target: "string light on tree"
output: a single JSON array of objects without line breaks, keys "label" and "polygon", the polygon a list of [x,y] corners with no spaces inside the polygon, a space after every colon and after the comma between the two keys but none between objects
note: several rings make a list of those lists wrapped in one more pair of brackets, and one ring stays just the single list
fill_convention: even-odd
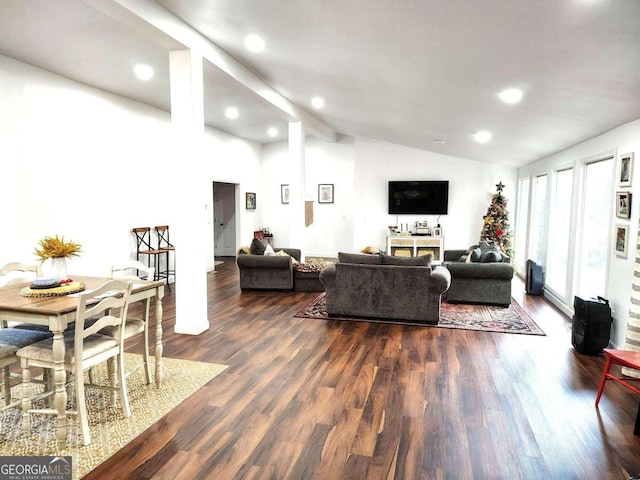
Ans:
[{"label": "string light on tree", "polygon": [[492,242],[502,251],[508,256],[513,257],[512,240],[512,232],[510,231],[509,216],[507,209],[507,201],[502,192],[505,186],[501,181],[496,186],[497,191],[492,197],[491,203],[488,208],[487,213],[483,218],[484,222],[482,231],[479,239]]}]

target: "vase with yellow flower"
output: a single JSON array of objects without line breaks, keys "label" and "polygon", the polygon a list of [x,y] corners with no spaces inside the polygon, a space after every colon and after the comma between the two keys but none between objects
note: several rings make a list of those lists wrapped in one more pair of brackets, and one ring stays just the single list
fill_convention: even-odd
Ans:
[{"label": "vase with yellow flower", "polygon": [[56,236],[52,237],[47,236],[40,240],[34,252],[40,259],[42,263],[44,277],[51,278],[58,282],[62,281],[67,279],[67,259],[73,257],[78,256],[81,251],[81,246],[77,243],[71,241],[67,241],[62,237]]}]

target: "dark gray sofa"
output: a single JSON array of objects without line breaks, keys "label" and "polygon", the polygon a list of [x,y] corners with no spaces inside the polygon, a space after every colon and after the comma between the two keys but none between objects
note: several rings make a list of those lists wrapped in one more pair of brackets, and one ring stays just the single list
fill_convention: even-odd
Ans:
[{"label": "dark gray sofa", "polygon": [[241,290],[258,289],[291,290],[294,286],[294,271],[292,258],[299,262],[301,258],[301,250],[293,248],[273,248],[277,252],[281,250],[287,253],[287,256],[273,255],[260,255],[246,254],[241,250],[238,255],[237,260],[240,276],[240,286]]},{"label": "dark gray sofa", "polygon": [[320,280],[324,285],[326,293],[326,308],[329,315],[345,315],[359,317],[404,320],[428,324],[437,324],[439,320],[441,295],[449,288],[451,278],[448,270],[442,267],[419,266],[419,262],[426,262],[426,257],[402,258],[383,255],[368,255],[339,253],[339,262],[323,269],[320,274]]},{"label": "dark gray sofa", "polygon": [[459,261],[468,251],[466,250],[444,250],[444,265],[451,274],[451,285],[445,296],[445,301],[453,303],[472,303],[508,306],[511,302],[511,284],[514,273],[513,267],[510,263],[510,258],[501,252],[502,261],[488,263]]}]

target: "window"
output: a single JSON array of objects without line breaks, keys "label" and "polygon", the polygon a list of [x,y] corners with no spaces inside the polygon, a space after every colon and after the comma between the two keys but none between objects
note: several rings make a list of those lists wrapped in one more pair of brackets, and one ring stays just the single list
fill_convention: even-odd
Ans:
[{"label": "window", "polygon": [[577,295],[582,297],[605,296],[609,251],[609,237],[611,233],[611,222],[612,210],[614,159],[610,158],[587,164],[585,168],[584,189],[582,216],[582,226],[579,237],[581,247],[578,265],[578,282]]},{"label": "window", "polygon": [[527,221],[529,213],[529,204],[530,178],[524,178],[519,180],[517,203],[515,239],[514,249],[515,255],[515,264],[520,271],[524,271],[524,267],[527,259],[526,251],[527,239]]},{"label": "window", "polygon": [[529,244],[529,258],[538,264],[543,265],[545,246],[545,237],[547,221],[547,174],[535,177],[534,186],[532,212],[532,223],[531,236]]},{"label": "window", "polygon": [[550,240],[547,255],[547,262],[545,285],[550,288],[561,298],[566,300],[567,288],[567,275],[569,264],[569,256],[570,234],[573,185],[573,168],[556,172],[555,183],[550,200],[550,215],[549,230]]}]

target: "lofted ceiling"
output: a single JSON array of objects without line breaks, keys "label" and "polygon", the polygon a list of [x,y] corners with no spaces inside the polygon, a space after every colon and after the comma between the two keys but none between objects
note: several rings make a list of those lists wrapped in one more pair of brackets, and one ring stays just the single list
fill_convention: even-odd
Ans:
[{"label": "lofted ceiling", "polygon": [[[302,111],[338,134],[365,137],[474,160],[520,167],[640,117],[640,1],[630,0],[193,0],[4,0],[0,9],[0,54],[78,81],[168,111],[170,107],[168,50],[186,48],[172,33],[175,28],[194,29]],[[205,60],[205,120],[208,125],[263,144],[275,140],[266,134],[269,127],[278,128],[277,140],[286,139],[287,121],[300,116],[278,108],[220,67]],[[497,95],[504,88],[518,87],[525,93],[521,102],[511,106],[500,101]],[[131,69],[137,63],[150,64],[156,71],[150,82],[137,81]],[[262,53],[250,53],[243,44],[247,34],[262,36],[267,46]],[[473,141],[473,134],[480,130],[491,131],[493,140],[484,144]],[[322,96],[327,104],[317,112],[309,105],[312,96]],[[238,107],[239,117],[230,121],[223,113],[228,106]]]}]

